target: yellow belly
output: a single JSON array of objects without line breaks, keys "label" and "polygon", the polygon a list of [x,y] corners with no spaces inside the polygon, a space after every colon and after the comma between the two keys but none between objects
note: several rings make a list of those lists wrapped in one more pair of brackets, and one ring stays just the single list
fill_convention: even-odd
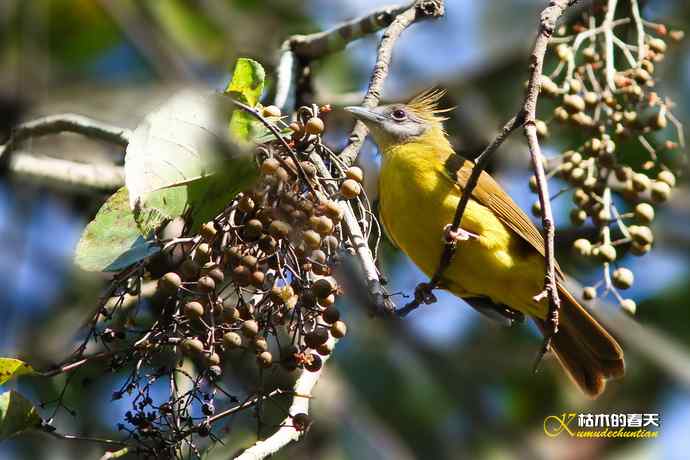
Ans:
[{"label": "yellow belly", "polygon": [[[471,199],[464,213],[461,225],[464,230],[480,235],[477,239],[459,242],[456,253],[442,280],[443,287],[461,297],[488,296],[495,302],[534,316],[545,317],[546,305],[536,303],[531,299],[543,288],[544,260],[536,251],[525,251],[525,245],[521,238],[506,226],[486,207]],[[380,176],[380,214],[387,233],[396,245],[408,256],[430,277],[437,269],[443,247],[443,228],[452,221],[460,196],[459,188],[455,186],[426,158],[385,157]]]}]

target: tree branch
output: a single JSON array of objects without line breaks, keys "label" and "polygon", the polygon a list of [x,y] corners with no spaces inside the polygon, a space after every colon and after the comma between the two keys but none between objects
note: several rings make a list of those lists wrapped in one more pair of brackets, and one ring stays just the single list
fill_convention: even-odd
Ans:
[{"label": "tree branch", "polygon": [[308,35],[294,35],[287,40],[289,49],[300,58],[311,60],[318,59],[322,57],[344,49],[347,44],[390,25],[397,16],[409,9],[409,5],[387,6],[373,11],[367,15],[338,25],[328,30]]},{"label": "tree branch", "polygon": [[[551,327],[547,334],[543,350],[548,347],[550,336],[557,330],[559,301],[557,290],[555,267],[554,242],[555,227],[551,210],[547,181],[545,176],[541,151],[537,138],[535,122],[536,116],[536,108],[540,87],[540,81],[545,53],[557,22],[564,12],[576,0],[552,0],[547,7],[541,12],[539,30],[530,59],[530,73],[522,108],[503,128],[497,136],[477,158],[471,174],[461,196],[450,230],[454,232],[458,232],[464,211],[481,174],[485,168],[489,157],[505,140],[511,133],[524,124],[532,164],[537,180],[539,197],[542,208],[542,223],[545,236],[545,254],[546,258],[545,291],[549,299],[549,317],[547,322]],[[438,268],[430,282],[418,285],[415,291],[415,299],[399,310],[398,314],[404,316],[424,303],[432,303],[436,300],[430,292],[440,284],[443,273],[449,265],[455,252],[455,242],[446,242]]]},{"label": "tree branch", "polygon": [[[383,34],[378,49],[377,59],[370,79],[369,86],[362,103],[363,107],[372,108],[378,105],[385,80],[388,76],[393,49],[402,32],[417,20],[433,17],[438,17],[444,15],[444,0],[418,0],[397,16]],[[349,143],[340,154],[340,159],[349,166],[355,162],[361,149],[368,131],[364,123],[358,120],[349,137]]]},{"label": "tree branch", "polygon": [[101,140],[124,147],[128,145],[132,133],[128,129],[108,124],[85,116],[68,113],[43,117],[19,125],[12,130],[10,137],[4,145],[0,146],[0,165],[9,165],[12,152],[17,149],[20,143],[28,139],[66,132],[76,133],[87,137]]},{"label": "tree branch", "polygon": [[13,173],[35,180],[53,182],[70,187],[87,188],[105,191],[113,191],[124,185],[124,167],[107,164],[92,164],[82,163],[44,156],[39,156],[17,150],[11,157],[9,164],[9,170]]}]

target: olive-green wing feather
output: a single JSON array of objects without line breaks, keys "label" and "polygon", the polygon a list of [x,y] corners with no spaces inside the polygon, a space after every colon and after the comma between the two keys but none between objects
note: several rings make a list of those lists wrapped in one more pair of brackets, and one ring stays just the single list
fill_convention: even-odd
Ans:
[{"label": "olive-green wing feather", "polygon": [[[544,253],[544,243],[542,235],[530,219],[493,178],[488,174],[482,171],[477,186],[473,189],[472,198],[489,209],[508,227],[521,237],[539,252],[543,257]],[[452,155],[445,164],[449,179],[453,180],[462,191],[471,174],[473,164],[457,155]]]}]

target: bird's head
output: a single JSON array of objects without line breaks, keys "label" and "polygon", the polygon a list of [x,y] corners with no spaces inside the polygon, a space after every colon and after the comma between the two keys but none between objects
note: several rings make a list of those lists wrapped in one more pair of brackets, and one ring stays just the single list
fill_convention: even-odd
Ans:
[{"label": "bird's head", "polygon": [[344,107],[368,127],[374,140],[382,151],[385,151],[388,147],[413,142],[419,142],[429,138],[446,138],[443,128],[443,121],[447,119],[443,114],[453,108],[439,108],[438,103],[446,91],[433,89],[422,92],[406,104],[400,103],[386,105],[369,108],[361,106]]}]

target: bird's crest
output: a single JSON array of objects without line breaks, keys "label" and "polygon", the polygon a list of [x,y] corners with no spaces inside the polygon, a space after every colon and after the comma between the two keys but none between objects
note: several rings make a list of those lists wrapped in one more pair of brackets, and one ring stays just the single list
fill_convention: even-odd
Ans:
[{"label": "bird's crest", "polygon": [[426,121],[439,123],[448,119],[448,117],[441,115],[454,109],[454,107],[446,108],[439,108],[439,102],[447,92],[443,89],[435,88],[430,88],[421,92],[406,104],[409,109],[414,112],[414,114]]}]

